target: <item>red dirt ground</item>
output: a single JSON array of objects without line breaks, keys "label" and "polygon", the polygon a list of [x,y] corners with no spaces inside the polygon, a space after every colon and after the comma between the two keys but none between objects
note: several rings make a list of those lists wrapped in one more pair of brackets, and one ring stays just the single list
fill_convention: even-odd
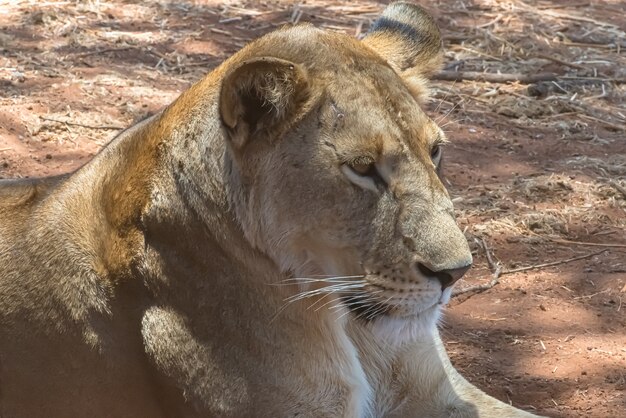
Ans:
[{"label": "red dirt ground", "polygon": [[[531,85],[478,82],[435,82],[430,112],[444,127],[452,143],[447,148],[445,172],[460,222],[475,252],[475,268],[458,286],[460,292],[449,308],[442,331],[452,360],[468,379],[497,398],[554,417],[626,417],[626,107],[625,94],[626,4],[621,1],[599,1],[431,0],[421,2],[434,13],[445,37],[447,69],[496,73],[557,73],[559,80]],[[38,1],[0,1],[0,178],[43,176],[72,171],[90,159],[120,129],[168,104],[184,89],[251,39],[286,23],[307,22],[356,35],[365,32],[384,4],[372,1],[346,2],[311,0],[300,3],[269,1]],[[496,269],[502,269],[498,284],[482,292],[462,292],[470,286],[489,283]],[[571,259],[582,255],[587,258],[515,273],[511,269]],[[488,263],[484,243],[493,262]]]}]

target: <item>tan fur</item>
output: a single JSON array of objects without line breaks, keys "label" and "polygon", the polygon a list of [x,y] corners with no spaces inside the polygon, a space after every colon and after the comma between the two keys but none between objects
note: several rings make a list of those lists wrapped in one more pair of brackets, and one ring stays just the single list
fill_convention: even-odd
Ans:
[{"label": "tan fur", "polygon": [[[465,238],[454,222],[450,200],[436,173],[430,153],[444,134],[421,110],[426,78],[441,60],[439,32],[431,19],[421,8],[405,3],[392,4],[384,14],[387,20],[362,41],[303,25],[272,32],[247,46],[195,85],[161,113],[123,132],[89,163],[68,177],[0,183],[0,417],[32,417],[532,417],[488,396],[464,380],[451,366],[435,326],[442,305],[449,296],[436,279],[417,267],[419,262],[433,272],[463,267],[472,262]],[[359,174],[375,163],[376,174]]]}]

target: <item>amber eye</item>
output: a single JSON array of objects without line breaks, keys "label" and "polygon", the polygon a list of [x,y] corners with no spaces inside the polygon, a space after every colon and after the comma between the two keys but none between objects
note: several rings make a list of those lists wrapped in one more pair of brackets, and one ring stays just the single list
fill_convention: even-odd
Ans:
[{"label": "amber eye", "polygon": [[370,157],[358,157],[342,164],[341,169],[344,174],[357,186],[377,192],[379,191],[379,187],[385,185],[384,181],[377,170],[376,164],[374,159]]},{"label": "amber eye", "polygon": [[376,167],[375,161],[372,157],[365,156],[355,158],[347,163],[347,165],[351,171],[360,176],[365,177],[378,177],[378,173]]},{"label": "amber eye", "polygon": [[370,174],[376,170],[375,168],[375,164],[372,162],[368,163],[363,163],[349,164],[349,167],[357,174],[362,176],[366,176]]}]

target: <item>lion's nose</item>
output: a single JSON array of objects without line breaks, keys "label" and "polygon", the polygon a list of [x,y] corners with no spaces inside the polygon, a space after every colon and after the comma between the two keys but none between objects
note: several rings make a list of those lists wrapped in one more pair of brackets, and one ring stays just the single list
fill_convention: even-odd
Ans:
[{"label": "lion's nose", "polygon": [[417,267],[421,273],[428,277],[434,277],[438,279],[442,286],[442,290],[453,285],[457,281],[468,271],[471,266],[471,264],[458,268],[435,271],[430,269],[421,263],[417,263]]}]

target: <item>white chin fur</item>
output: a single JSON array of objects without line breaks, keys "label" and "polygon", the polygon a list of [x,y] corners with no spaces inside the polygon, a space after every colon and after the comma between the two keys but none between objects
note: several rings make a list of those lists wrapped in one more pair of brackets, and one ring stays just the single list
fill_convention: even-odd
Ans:
[{"label": "white chin fur", "polygon": [[434,333],[441,314],[441,307],[436,305],[415,316],[404,317],[384,316],[379,317],[368,324],[371,331],[378,340],[383,341],[391,345],[400,345],[404,343],[426,339]]}]

